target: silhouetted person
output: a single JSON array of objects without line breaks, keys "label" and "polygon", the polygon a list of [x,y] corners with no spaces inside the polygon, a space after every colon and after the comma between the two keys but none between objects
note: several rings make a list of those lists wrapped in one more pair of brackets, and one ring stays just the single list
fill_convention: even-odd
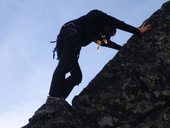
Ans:
[{"label": "silhouetted person", "polygon": [[[144,25],[140,28],[136,28],[121,21],[101,11],[97,10],[92,10],[87,14],[77,19],[71,21],[63,25],[57,38],[57,40],[56,49],[59,62],[54,72],[51,84],[49,95],[51,97],[55,97],[62,98],[66,99],[69,94],[74,87],[76,85],[80,84],[82,80],[82,74],[78,61],[81,48],[82,47],[86,46],[92,42],[94,42],[98,44],[99,45],[104,46],[118,50],[122,47],[121,46],[111,41],[110,37],[116,34],[116,29],[120,29],[131,33],[140,35],[140,33],[143,33],[149,29],[150,25]],[[66,78],[66,74],[70,71],[70,76]]]}]

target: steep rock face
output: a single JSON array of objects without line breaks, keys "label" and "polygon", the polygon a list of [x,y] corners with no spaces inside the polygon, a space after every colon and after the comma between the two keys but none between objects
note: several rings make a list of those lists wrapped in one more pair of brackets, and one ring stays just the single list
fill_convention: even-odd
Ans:
[{"label": "steep rock face", "polygon": [[140,123],[147,117],[154,113],[166,108],[169,113],[170,109],[168,109],[170,97],[170,12],[170,2],[165,3],[161,9],[154,13],[146,22],[152,24],[152,29],[145,33],[140,36],[132,36],[130,40],[124,46],[119,52],[103,69],[90,83],[86,89],[77,97],[73,101],[73,105],[76,109],[79,115],[86,121],[84,124],[91,128],[104,127],[117,127],[115,126],[136,127]]},{"label": "steep rock face", "polygon": [[132,36],[124,46],[112,60],[108,63],[105,66],[102,70],[89,84],[80,94],[73,99],[73,106],[70,106],[66,101],[60,100],[48,100],[40,109],[36,111],[34,116],[30,119],[30,123],[23,128],[110,128],[170,128],[170,12],[170,1],[168,1],[145,22],[152,24],[152,29],[145,33],[139,36]]}]

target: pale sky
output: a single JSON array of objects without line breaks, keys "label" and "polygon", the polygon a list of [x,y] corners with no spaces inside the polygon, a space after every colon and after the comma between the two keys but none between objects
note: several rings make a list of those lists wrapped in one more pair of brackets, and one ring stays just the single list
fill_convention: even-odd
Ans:
[{"label": "pale sky", "polygon": [[[50,43],[51,40],[55,40],[61,26],[66,22],[75,18],[77,18],[85,14],[92,9],[98,9],[125,22],[134,26],[138,27],[157,10],[160,8],[163,3],[168,0],[59,0],[1,0],[0,3],[0,41],[1,39],[0,48],[0,103],[0,128],[18,128],[28,123],[28,120],[34,113],[46,100],[49,91],[52,75],[57,65],[58,61],[52,59],[52,51],[55,45]],[[104,48],[100,48],[100,52],[96,51],[97,46],[93,43],[82,49],[81,52],[79,61],[83,74],[83,80],[81,84],[75,88],[67,99],[68,102],[71,103],[72,98],[80,93],[103,67],[109,60],[113,58],[117,51],[112,49]],[[115,42],[121,45],[125,44],[128,39],[132,34],[122,31],[118,31],[116,35],[111,39]]]}]

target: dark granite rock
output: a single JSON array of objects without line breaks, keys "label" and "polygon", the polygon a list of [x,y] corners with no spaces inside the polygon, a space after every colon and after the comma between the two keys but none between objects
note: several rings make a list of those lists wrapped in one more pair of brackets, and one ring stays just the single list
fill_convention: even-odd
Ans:
[{"label": "dark granite rock", "polygon": [[62,99],[54,99],[48,98],[45,104],[43,105],[35,112],[34,116],[28,121],[31,122],[22,128],[81,128],[81,126],[82,125],[79,125],[83,123],[79,122],[79,117],[76,115],[74,110],[73,107],[64,100]]},{"label": "dark granite rock", "polygon": [[144,22],[152,24],[152,29],[139,36],[135,35],[131,37],[128,41],[112,60],[109,61],[101,71],[80,94],[73,99],[73,106],[70,106],[65,100],[53,101],[47,101],[35,114],[30,120],[30,123],[23,128],[169,128],[170,126],[170,55],[170,1],[168,1],[157,11],[149,18]]},{"label": "dark granite rock", "polygon": [[73,105],[77,111],[78,114],[86,121],[84,125],[89,128],[110,127],[128,127],[132,128],[136,126],[152,114],[161,110],[165,109],[169,106],[170,94],[170,18],[170,2],[167,2],[157,11],[148,19],[144,22],[152,24],[152,29],[145,33],[139,36],[132,36],[124,46],[118,53],[102,70],[89,84],[81,93],[79,96],[75,97],[73,101]]}]

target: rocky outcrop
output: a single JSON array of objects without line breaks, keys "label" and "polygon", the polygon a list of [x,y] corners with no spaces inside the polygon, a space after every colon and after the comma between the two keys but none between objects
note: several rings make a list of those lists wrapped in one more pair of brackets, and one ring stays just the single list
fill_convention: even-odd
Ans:
[{"label": "rocky outcrop", "polygon": [[80,125],[82,123],[79,123],[79,118],[78,116],[71,105],[69,105],[66,101],[62,99],[58,99],[48,98],[45,104],[40,107],[35,113],[33,117],[28,121],[31,122],[22,128],[81,128]]},{"label": "rocky outcrop", "polygon": [[139,36],[137,35],[132,36],[128,41],[112,60],[109,61],[101,71],[80,94],[73,99],[73,104],[71,107],[65,100],[56,100],[48,99],[46,103],[38,110],[36,111],[34,116],[30,119],[30,123],[23,128],[169,128],[170,126],[170,12],[170,1],[168,1],[148,19],[144,22],[151,23],[152,29],[145,33]]}]

